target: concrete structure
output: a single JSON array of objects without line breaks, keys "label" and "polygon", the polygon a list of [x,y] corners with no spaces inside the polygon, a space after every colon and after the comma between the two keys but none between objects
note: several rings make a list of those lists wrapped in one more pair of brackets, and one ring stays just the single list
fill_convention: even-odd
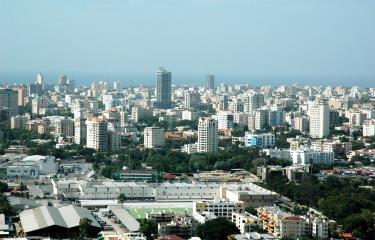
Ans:
[{"label": "concrete structure", "polygon": [[217,217],[222,217],[227,219],[228,220],[232,220],[232,213],[236,212],[240,212],[240,213],[244,212],[245,206],[244,208],[244,203],[240,201],[236,202],[231,201],[227,201],[223,199],[215,199],[213,200],[199,201],[195,201],[193,207],[193,212],[196,212],[200,214],[204,212],[209,212],[207,213],[213,214]]},{"label": "concrete structure", "polygon": [[245,97],[244,112],[249,113],[251,113],[263,106],[265,104],[264,99],[264,95],[262,94],[256,93],[252,93]]},{"label": "concrete structure", "polygon": [[14,116],[18,114],[18,91],[11,89],[7,88],[3,88],[1,89],[0,90],[0,108],[6,108],[11,110],[12,116]]},{"label": "concrete structure", "polygon": [[301,148],[299,149],[290,151],[293,164],[297,165],[316,164],[332,164],[334,161],[334,152],[332,151],[328,152],[324,151],[314,151],[313,149],[307,148]]},{"label": "concrete structure", "polygon": [[206,80],[205,89],[208,90],[214,90],[215,88],[215,76],[211,74],[210,74],[206,76]]},{"label": "concrete structure", "polygon": [[171,99],[171,72],[169,72],[165,69],[160,67],[156,74],[157,81],[156,84],[156,98],[155,107],[160,108],[166,109],[171,108],[172,104]]},{"label": "concrete structure", "polygon": [[84,118],[76,118],[74,121],[74,142],[75,144],[86,145],[87,143],[87,130],[86,119]]},{"label": "concrete structure", "polygon": [[251,214],[247,212],[242,212],[244,213],[238,212],[233,212],[231,221],[236,224],[237,227],[243,235],[243,233],[248,233],[253,232],[253,231],[262,227],[261,221],[258,217]]},{"label": "concrete structure", "polygon": [[254,134],[249,132],[245,132],[245,146],[247,147],[251,147],[253,146],[263,148],[269,148],[275,146],[275,135],[272,133]]},{"label": "concrete structure", "polygon": [[163,147],[165,144],[165,139],[164,135],[165,133],[164,129],[162,129],[158,127],[146,127],[144,130],[144,147],[147,148],[156,148]]},{"label": "concrete structure", "polygon": [[232,129],[234,126],[233,114],[229,112],[219,112],[218,116],[217,114],[218,126],[218,130],[223,130]]},{"label": "concrete structure", "polygon": [[7,167],[7,178],[11,178],[32,179],[37,178],[41,175],[55,175],[58,170],[58,166],[55,161],[55,157],[51,156],[32,155],[24,158],[23,160]]},{"label": "concrete structure", "polygon": [[95,118],[91,118],[93,119],[89,119],[86,121],[87,129],[87,141],[86,146],[87,148],[91,148],[100,151],[107,151],[108,149],[108,123],[103,119]]},{"label": "concrete structure", "polygon": [[199,119],[198,128],[198,152],[214,152],[218,151],[218,125],[217,121],[211,118],[201,118]]},{"label": "concrete structure", "polygon": [[192,92],[188,91],[190,92],[185,92],[184,97],[184,107],[188,108],[192,108],[196,107],[200,104],[201,100],[200,99],[200,95],[199,93],[195,91]]},{"label": "concrete structure", "polygon": [[362,127],[363,129],[363,136],[366,137],[370,137],[375,136],[375,120],[371,119],[373,120],[366,120],[363,125]]},{"label": "concrete structure", "polygon": [[11,119],[11,129],[26,129],[27,122],[30,120],[30,116],[22,116],[18,115],[16,116],[12,116]]},{"label": "concrete structure", "polygon": [[310,103],[309,107],[310,129],[310,136],[314,138],[322,138],[328,135],[329,133],[329,121],[330,109],[328,104],[322,101],[318,102]]}]

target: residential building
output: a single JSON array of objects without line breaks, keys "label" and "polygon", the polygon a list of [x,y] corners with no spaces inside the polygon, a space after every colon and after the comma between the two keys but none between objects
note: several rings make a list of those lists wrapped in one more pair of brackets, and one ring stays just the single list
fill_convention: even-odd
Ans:
[{"label": "residential building", "polygon": [[214,152],[218,151],[218,122],[211,118],[207,118],[203,117],[199,119],[198,126],[198,152]]},{"label": "residential building", "polygon": [[144,130],[144,147],[147,148],[159,148],[164,146],[165,144],[165,135],[164,137],[165,132],[164,129],[157,127],[146,127]]},{"label": "residential building", "polygon": [[263,148],[269,148],[275,146],[275,135],[272,133],[255,134],[250,132],[245,132],[245,146],[247,147],[251,147],[253,146]]},{"label": "residential building", "polygon": [[315,102],[310,104],[309,108],[310,128],[310,136],[314,138],[322,138],[328,135],[329,133],[329,119],[330,111],[329,106],[326,102],[322,101],[318,102]]},{"label": "residential building", "polygon": [[108,149],[108,122],[103,119],[95,118],[91,118],[86,121],[87,131],[87,140],[86,147],[94,149],[98,151],[107,151]]}]

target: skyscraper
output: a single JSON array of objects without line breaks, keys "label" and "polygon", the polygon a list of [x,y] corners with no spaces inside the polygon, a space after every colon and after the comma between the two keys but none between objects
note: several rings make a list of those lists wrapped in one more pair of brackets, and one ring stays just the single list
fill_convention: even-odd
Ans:
[{"label": "skyscraper", "polygon": [[155,107],[159,108],[166,109],[170,108],[172,104],[171,103],[171,72],[169,72],[165,69],[160,67],[156,74],[157,79],[156,90],[156,100]]},{"label": "skyscraper", "polygon": [[199,119],[198,128],[198,152],[217,152],[218,150],[218,122],[211,118],[207,118],[203,117]]},{"label": "skyscraper", "polygon": [[40,85],[41,85],[42,90],[44,90],[45,84],[45,78],[43,74],[42,73],[38,73],[37,76],[36,83]]},{"label": "skyscraper", "polygon": [[329,133],[329,121],[330,109],[327,103],[323,101],[318,101],[320,102],[315,102],[309,105],[310,128],[310,136],[314,138],[321,138],[327,136]]},{"label": "skyscraper", "polygon": [[6,108],[11,110],[12,116],[13,116],[17,115],[18,111],[18,91],[12,89],[6,88],[2,88],[4,89],[0,89],[0,108]]},{"label": "skyscraper", "polygon": [[197,92],[192,92],[188,91],[190,92],[185,92],[184,97],[184,105],[186,108],[190,108],[197,107],[199,105],[200,101],[200,94]]},{"label": "skyscraper", "polygon": [[215,87],[215,76],[211,74],[210,74],[206,76],[206,84],[205,88],[208,90],[213,90]]}]

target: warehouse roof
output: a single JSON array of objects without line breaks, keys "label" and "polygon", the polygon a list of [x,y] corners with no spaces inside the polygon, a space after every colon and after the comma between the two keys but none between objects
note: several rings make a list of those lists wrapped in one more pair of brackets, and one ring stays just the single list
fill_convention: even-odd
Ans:
[{"label": "warehouse roof", "polygon": [[46,228],[52,226],[59,226],[65,228],[71,228],[79,226],[80,220],[84,218],[91,220],[91,225],[94,227],[101,227],[97,221],[87,209],[71,205],[70,205],[59,208],[44,206],[24,211],[20,213],[20,218],[21,222],[24,232],[30,232]]}]

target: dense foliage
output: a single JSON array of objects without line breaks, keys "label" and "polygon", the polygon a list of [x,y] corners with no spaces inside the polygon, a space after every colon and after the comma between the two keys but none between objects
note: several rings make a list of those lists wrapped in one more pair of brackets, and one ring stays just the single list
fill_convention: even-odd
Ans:
[{"label": "dense foliage", "polygon": [[373,217],[370,216],[375,210],[375,192],[359,186],[370,184],[366,180],[347,178],[340,178],[331,176],[322,181],[318,181],[317,177],[311,176],[304,178],[300,184],[289,182],[283,177],[279,175],[273,175],[266,183],[267,187],[299,203],[319,209],[328,217],[335,220],[344,226],[344,231],[353,232],[356,236],[365,238],[374,234],[373,224]]},{"label": "dense foliage", "polygon": [[235,234],[239,234],[240,232],[238,228],[236,227],[235,223],[231,222],[224,218],[215,218],[217,219],[210,220],[201,225],[198,226],[197,231],[199,238],[200,236],[202,240],[227,240],[229,235]]}]

